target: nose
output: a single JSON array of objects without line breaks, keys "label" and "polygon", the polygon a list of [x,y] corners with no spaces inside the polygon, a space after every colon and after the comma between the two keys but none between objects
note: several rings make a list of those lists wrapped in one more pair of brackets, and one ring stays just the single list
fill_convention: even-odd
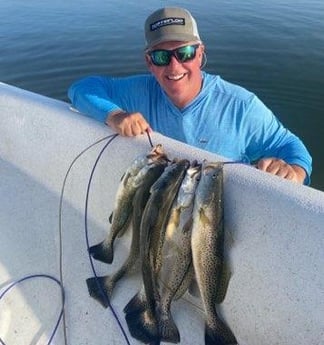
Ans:
[{"label": "nose", "polygon": [[181,61],[180,63],[174,54],[173,56],[172,54],[170,62],[168,66],[172,66],[170,67],[181,65]]}]

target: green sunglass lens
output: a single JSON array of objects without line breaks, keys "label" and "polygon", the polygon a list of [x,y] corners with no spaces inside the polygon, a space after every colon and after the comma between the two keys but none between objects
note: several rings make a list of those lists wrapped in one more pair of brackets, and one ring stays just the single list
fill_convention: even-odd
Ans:
[{"label": "green sunglass lens", "polygon": [[170,55],[168,51],[164,51],[163,50],[159,51],[156,51],[152,52],[151,57],[153,61],[156,65],[165,65],[169,64],[171,56]]},{"label": "green sunglass lens", "polygon": [[177,58],[182,62],[184,62],[194,58],[195,54],[195,48],[192,46],[185,46],[177,49]]}]

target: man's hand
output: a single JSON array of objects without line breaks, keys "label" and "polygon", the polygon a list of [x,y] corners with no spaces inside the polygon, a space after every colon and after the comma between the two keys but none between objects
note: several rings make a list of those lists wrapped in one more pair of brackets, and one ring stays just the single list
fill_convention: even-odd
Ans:
[{"label": "man's hand", "polygon": [[109,126],[119,134],[123,136],[135,136],[143,133],[148,130],[151,130],[149,125],[141,113],[137,112],[132,113],[128,113],[123,111],[118,112],[110,113],[106,120],[106,124]]},{"label": "man's hand", "polygon": [[256,165],[257,168],[263,171],[279,176],[292,181],[297,182],[302,184],[305,181],[306,173],[304,169],[297,165],[291,165],[285,162],[284,160],[270,157],[272,158],[265,158],[258,161]]}]

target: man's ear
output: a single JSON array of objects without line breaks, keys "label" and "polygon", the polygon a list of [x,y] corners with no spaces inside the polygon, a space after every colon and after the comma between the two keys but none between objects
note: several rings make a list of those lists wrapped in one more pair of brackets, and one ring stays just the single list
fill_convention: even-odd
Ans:
[{"label": "man's ear", "polygon": [[150,58],[147,53],[146,55],[145,53],[145,60],[147,68],[150,70],[152,66],[152,63]]},{"label": "man's ear", "polygon": [[205,52],[205,47],[202,43],[200,46],[200,59],[202,59]]},{"label": "man's ear", "polygon": [[207,61],[207,57],[205,51],[205,46],[203,45],[201,45],[200,49],[200,53],[199,57],[200,61],[200,68],[203,69],[206,65]]}]

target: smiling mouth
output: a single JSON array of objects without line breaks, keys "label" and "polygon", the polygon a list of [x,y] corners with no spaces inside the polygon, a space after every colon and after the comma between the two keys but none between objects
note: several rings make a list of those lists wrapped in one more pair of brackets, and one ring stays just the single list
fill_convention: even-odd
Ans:
[{"label": "smiling mouth", "polygon": [[168,75],[166,78],[169,80],[176,81],[181,80],[185,75],[185,73],[181,74],[173,75]]}]

